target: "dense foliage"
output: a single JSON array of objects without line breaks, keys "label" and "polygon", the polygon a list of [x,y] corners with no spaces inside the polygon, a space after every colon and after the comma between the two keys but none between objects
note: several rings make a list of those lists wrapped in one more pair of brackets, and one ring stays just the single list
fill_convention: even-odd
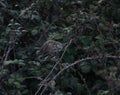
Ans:
[{"label": "dense foliage", "polygon": [[[0,95],[119,95],[120,91],[120,37],[120,0],[1,0],[0,3]],[[59,42],[63,45],[63,49],[59,53],[59,55],[55,55],[53,58],[49,58],[48,59],[49,55],[43,56],[41,60],[37,60],[38,56],[42,56],[40,49],[47,40],[54,40]],[[46,75],[51,74],[48,76]]]}]

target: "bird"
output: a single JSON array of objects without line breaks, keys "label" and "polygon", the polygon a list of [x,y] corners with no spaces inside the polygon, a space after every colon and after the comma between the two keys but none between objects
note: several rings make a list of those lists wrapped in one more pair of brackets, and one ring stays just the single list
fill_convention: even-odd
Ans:
[{"label": "bird", "polygon": [[51,60],[52,60],[52,58],[58,59],[57,58],[59,57],[60,53],[60,52],[63,48],[64,46],[61,42],[53,40],[49,40],[47,41],[40,47],[38,47],[39,51],[37,60],[38,58],[39,62],[41,59],[47,58],[44,60],[48,60],[46,61]]}]

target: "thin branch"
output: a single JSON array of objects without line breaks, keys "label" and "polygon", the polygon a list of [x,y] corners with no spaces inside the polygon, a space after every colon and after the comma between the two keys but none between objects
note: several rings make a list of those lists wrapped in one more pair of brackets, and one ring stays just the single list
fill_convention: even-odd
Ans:
[{"label": "thin branch", "polygon": [[9,54],[14,47],[15,46],[9,46],[7,50],[6,49],[1,60],[0,65],[0,71],[3,67],[4,63],[8,58]]},{"label": "thin branch", "polygon": [[4,63],[6,61],[8,57],[10,52],[14,47],[14,44],[13,46],[9,46],[4,59]]},{"label": "thin branch", "polygon": [[66,70],[74,66],[75,65],[85,61],[95,60],[100,59],[106,58],[113,59],[120,59],[120,56],[94,56],[92,57],[88,57],[81,59],[80,59],[69,65],[65,67],[60,71],[56,74],[57,75],[53,77],[53,81],[54,80],[61,74]]},{"label": "thin branch", "polygon": [[[44,95],[43,94],[45,91],[47,87],[46,86],[48,86],[48,84],[49,84],[51,80],[56,80],[58,76],[59,76],[66,70],[82,62],[87,61],[95,60],[100,59],[106,58],[113,59],[120,59],[120,56],[110,56],[106,55],[104,56],[96,56],[83,58],[78,60],[73,63],[72,63],[69,65],[65,67],[60,71],[50,80],[49,79],[49,83],[48,81],[47,83],[43,91],[42,91],[40,95]],[[88,93],[89,95],[91,94],[89,93]],[[40,90],[39,88],[39,90],[38,93]],[[36,95],[39,93],[35,94]]]},{"label": "thin branch", "polygon": [[48,74],[46,78],[48,78],[53,72],[56,67],[57,66],[58,66],[62,59],[63,59],[64,55],[66,52],[71,43],[72,43],[72,39],[71,39],[68,44],[65,48],[64,53],[63,51],[62,55],[59,60],[53,67],[49,74]]},{"label": "thin branch", "polygon": [[22,80],[34,79],[41,80],[43,79],[41,77],[31,76],[30,77],[26,77]]},{"label": "thin branch", "polygon": [[[14,36],[12,35],[10,35],[10,38],[8,44],[9,42],[8,46],[5,47],[5,50],[2,58],[0,62],[0,70],[2,70],[3,66],[5,61],[7,61],[9,55],[12,50],[14,49],[15,45],[16,39],[14,39],[15,34]],[[13,31],[12,30],[12,32],[13,32]]]},{"label": "thin branch", "polygon": [[[41,85],[36,92],[35,95],[37,95],[41,89],[44,84],[44,83],[48,81],[47,79],[48,79],[55,69],[59,64],[63,58],[65,53],[66,53],[66,52],[68,48],[71,44],[73,40],[72,38],[66,46],[65,49],[60,58],[58,62],[55,64],[50,72],[40,84],[41,84]],[[43,84],[43,85],[42,86],[42,84]]]}]

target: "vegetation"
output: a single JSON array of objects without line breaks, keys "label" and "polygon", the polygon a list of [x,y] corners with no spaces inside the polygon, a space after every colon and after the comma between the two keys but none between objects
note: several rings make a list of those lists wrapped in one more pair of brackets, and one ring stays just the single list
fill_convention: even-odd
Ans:
[{"label": "vegetation", "polygon": [[[119,95],[120,91],[120,27],[120,0],[1,0],[0,3],[0,95]],[[50,49],[48,51],[48,45],[47,48],[43,48],[45,44],[49,40],[53,41],[59,44],[62,48],[58,53],[51,54]],[[51,51],[55,51],[52,48]],[[41,48],[43,49],[41,53]]]}]

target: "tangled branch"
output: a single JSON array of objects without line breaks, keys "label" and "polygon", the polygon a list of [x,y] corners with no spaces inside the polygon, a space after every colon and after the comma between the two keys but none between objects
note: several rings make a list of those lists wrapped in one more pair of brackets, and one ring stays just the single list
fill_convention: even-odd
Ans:
[{"label": "tangled branch", "polygon": [[[69,69],[74,66],[81,63],[81,62],[88,61],[101,59],[105,58],[112,59],[120,59],[120,56],[104,55],[106,56],[98,56],[88,57],[80,59],[79,59],[76,61],[65,67],[56,74],[52,79],[47,82],[47,84],[45,84],[45,86],[43,90],[40,95],[44,95],[43,94],[45,91],[47,87],[52,80],[56,80],[62,73],[68,69]],[[88,94],[90,95],[90,93]],[[37,95],[36,93],[35,95]],[[88,90],[88,92],[89,92],[89,91]],[[37,91],[37,93],[38,93],[38,92]]]}]

